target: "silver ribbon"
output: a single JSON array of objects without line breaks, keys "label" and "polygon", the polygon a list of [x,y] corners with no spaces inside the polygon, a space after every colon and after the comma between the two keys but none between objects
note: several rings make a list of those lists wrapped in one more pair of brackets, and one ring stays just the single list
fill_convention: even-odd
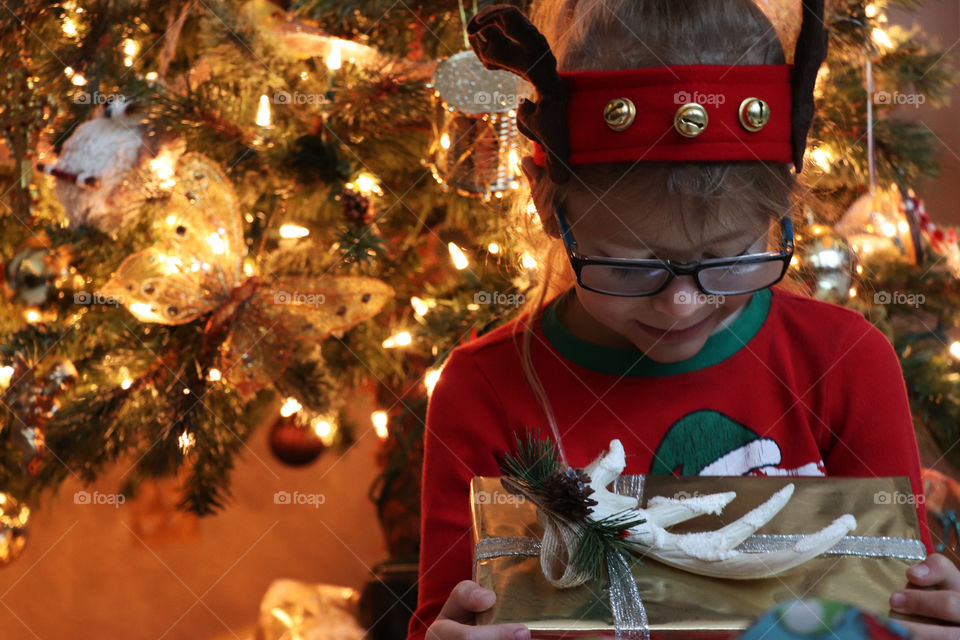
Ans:
[{"label": "silver ribbon", "polygon": [[[921,541],[913,539],[890,537],[846,536],[821,555],[826,556],[851,556],[885,558],[894,558],[920,561],[926,559],[926,549]],[[537,557],[540,553],[540,540],[534,537],[485,538],[476,543],[474,557],[476,561],[507,556]],[[734,550],[746,553],[763,553],[785,549],[791,547],[802,537],[798,534],[753,534]]]},{"label": "silver ribbon", "polygon": [[[627,640],[649,640],[650,636],[648,622],[643,603],[631,571],[623,556],[615,550],[610,550],[606,557],[610,606],[615,625],[617,638]],[[850,556],[922,560],[926,559],[926,548],[920,540],[894,537],[846,536],[835,545],[823,553],[822,556]],[[474,550],[474,562],[506,556],[541,557],[543,547],[540,540],[534,537],[505,537],[478,540]],[[753,534],[734,549],[743,553],[766,553],[792,547],[803,536],[799,534]],[[634,496],[642,500],[645,476],[641,475],[619,476],[611,488],[617,494]]]}]

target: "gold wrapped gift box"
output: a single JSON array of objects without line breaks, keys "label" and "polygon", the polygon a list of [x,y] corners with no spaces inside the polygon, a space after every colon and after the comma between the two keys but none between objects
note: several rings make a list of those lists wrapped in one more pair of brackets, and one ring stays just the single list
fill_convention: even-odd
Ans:
[{"label": "gold wrapped gift box", "polygon": [[[778,602],[799,598],[818,597],[850,603],[884,616],[889,614],[889,597],[893,591],[906,586],[905,569],[926,557],[908,477],[862,478],[805,478],[622,476],[613,487],[615,492],[642,496],[642,506],[652,495],[679,498],[735,490],[736,498],[718,515],[703,515],[669,528],[673,534],[717,529],[749,512],[787,484],[796,484],[793,497],[777,516],[738,548],[745,551],[789,544],[791,536],[813,533],[847,512],[857,518],[857,528],[829,551],[777,577],[747,580],[720,579],[696,575],[666,566],[651,558],[639,558],[631,565],[653,638],[702,640],[735,636]],[[605,582],[595,581],[570,589],[556,589],[543,577],[538,552],[541,535],[534,504],[508,493],[494,477],[474,477],[471,488],[475,548],[474,580],[498,594],[494,607],[478,616],[478,624],[524,622],[537,638],[614,636],[614,628]]]}]

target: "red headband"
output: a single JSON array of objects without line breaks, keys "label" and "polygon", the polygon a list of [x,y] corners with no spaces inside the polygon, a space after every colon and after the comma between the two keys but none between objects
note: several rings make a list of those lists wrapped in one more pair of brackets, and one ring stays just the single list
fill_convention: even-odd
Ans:
[{"label": "red headband", "polygon": [[[791,64],[749,66],[693,65],[608,71],[560,72],[568,94],[569,164],[576,165],[607,162],[761,160],[789,163],[792,158],[791,137]],[[706,125],[700,131],[698,122],[674,123],[682,109],[696,116],[706,114]],[[546,154],[537,143],[534,158],[537,165],[546,166]],[[608,116],[607,104],[613,109],[626,109],[618,125],[616,112]],[[631,100],[635,114],[630,118],[629,109],[616,101]],[[689,137],[681,133],[681,129],[697,135]]]},{"label": "red headband", "polygon": [[802,0],[803,18],[792,64],[766,65],[683,65],[615,70],[558,72],[556,60],[545,38],[515,6],[491,5],[475,14],[467,28],[471,46],[487,69],[504,69],[520,75],[537,89],[537,101],[525,99],[517,109],[518,129],[535,142],[534,162],[547,168],[554,182],[566,182],[571,165],[611,162],[656,161],[751,161],[792,162],[800,173],[807,135],[814,111],[813,90],[818,70],[826,56],[828,31],[823,27],[824,0]]}]

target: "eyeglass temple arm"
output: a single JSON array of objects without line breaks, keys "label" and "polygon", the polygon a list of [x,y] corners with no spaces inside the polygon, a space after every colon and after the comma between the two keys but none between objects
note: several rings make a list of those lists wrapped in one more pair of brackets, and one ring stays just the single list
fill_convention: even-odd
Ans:
[{"label": "eyeglass temple arm", "polygon": [[561,230],[563,240],[566,245],[573,250],[576,250],[577,245],[572,236],[571,231],[566,221],[563,213],[562,206],[558,201],[553,201],[553,208],[556,214]]}]

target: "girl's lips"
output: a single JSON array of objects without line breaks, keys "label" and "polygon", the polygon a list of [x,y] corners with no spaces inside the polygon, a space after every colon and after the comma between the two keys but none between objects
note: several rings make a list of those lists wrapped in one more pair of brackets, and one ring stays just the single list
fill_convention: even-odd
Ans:
[{"label": "girl's lips", "polygon": [[644,324],[638,321],[635,322],[640,328],[650,335],[661,340],[669,341],[689,339],[699,334],[709,323],[712,314],[697,324],[681,330],[667,330],[661,329]]}]

